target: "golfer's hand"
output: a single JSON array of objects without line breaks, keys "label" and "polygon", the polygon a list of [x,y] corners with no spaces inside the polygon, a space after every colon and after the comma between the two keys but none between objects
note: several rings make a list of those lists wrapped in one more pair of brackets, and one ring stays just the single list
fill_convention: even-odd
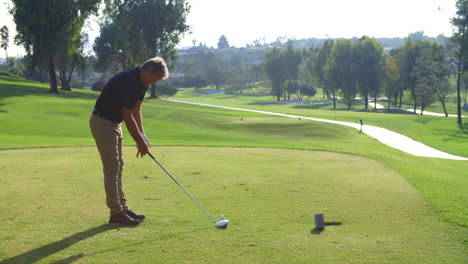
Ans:
[{"label": "golfer's hand", "polygon": [[142,143],[137,144],[137,149],[138,147],[137,155],[135,156],[139,157],[139,155],[142,157],[148,153],[149,153],[149,148],[148,144],[144,141],[140,142]]},{"label": "golfer's hand", "polygon": [[150,147],[152,146],[150,143],[148,138],[144,132],[141,133],[141,134],[147,145]]},{"label": "golfer's hand", "polygon": [[[141,132],[141,135],[148,146],[150,147],[152,146],[151,143],[150,143],[148,138],[144,132]],[[136,148],[138,148],[138,142],[136,145]]]}]

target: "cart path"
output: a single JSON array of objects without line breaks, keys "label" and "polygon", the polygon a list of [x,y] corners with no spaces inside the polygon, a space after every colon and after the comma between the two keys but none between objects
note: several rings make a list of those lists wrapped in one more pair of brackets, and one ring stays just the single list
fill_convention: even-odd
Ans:
[{"label": "cart path", "polygon": [[[378,140],[383,144],[415,156],[437,158],[456,160],[468,160],[468,158],[452,155],[448,153],[437,150],[414,140],[401,134],[391,131],[387,129],[368,125],[363,125],[362,132]],[[299,118],[307,120],[329,123],[351,127],[360,130],[362,125],[354,123],[308,117],[263,111],[231,107],[214,105],[166,99],[166,101],[180,103],[203,106],[250,112],[287,117],[297,119]]]}]

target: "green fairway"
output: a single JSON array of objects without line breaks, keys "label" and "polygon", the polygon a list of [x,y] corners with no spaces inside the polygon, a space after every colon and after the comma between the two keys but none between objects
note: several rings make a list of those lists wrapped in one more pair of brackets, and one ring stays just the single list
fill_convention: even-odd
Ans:
[{"label": "green fairway", "polygon": [[[88,125],[88,120],[98,93],[81,90],[49,95],[46,84],[0,76],[0,196],[3,202],[0,206],[0,220],[5,226],[0,233],[0,263],[107,263],[111,263],[115,255],[125,263],[452,263],[465,263],[467,259],[468,215],[468,162],[416,157],[388,147],[354,129],[336,125],[237,111],[173,103],[159,100],[146,100],[143,106],[145,129],[153,145],[152,151],[201,203],[215,216],[223,214],[232,221],[227,230],[216,230],[207,218],[149,158],[136,159],[134,143],[124,126],[124,137],[126,161],[125,184],[130,204],[150,218],[141,227],[130,229],[110,229],[105,224],[109,215],[105,204],[100,162]],[[373,123],[410,136],[418,135],[428,145],[468,158],[467,134],[452,125],[455,119],[354,111],[335,111],[271,104],[271,98],[236,97],[229,95],[194,97],[187,91],[174,98],[231,106],[357,122],[362,115],[366,123]],[[341,226],[329,226],[323,233],[312,232],[314,213],[325,213],[326,220],[341,222]]]},{"label": "green fairway", "polygon": [[[353,111],[348,111],[344,104],[338,104],[337,109],[333,111],[333,106],[329,104],[310,105],[284,104],[279,104],[270,96],[238,96],[227,94],[198,96],[192,94],[197,91],[193,89],[181,89],[174,99],[177,100],[227,106],[282,113],[287,114],[327,119],[359,123],[361,118],[365,124],[383,127],[402,134],[435,148],[453,154],[468,157],[468,118],[464,118],[464,123],[463,130],[458,127],[454,118],[414,115],[405,111],[393,110],[388,114],[386,110],[370,111],[364,111],[362,104],[356,104],[351,110]],[[318,101],[322,100],[321,95],[317,95],[312,99]],[[468,116],[468,110],[463,110],[465,116]]]},{"label": "green fairway", "polygon": [[[161,161],[214,216],[222,214],[232,221],[227,230],[218,230],[190,199],[148,158],[138,159],[134,158],[135,149],[128,146],[125,150],[127,164],[125,180],[127,197],[133,208],[147,215],[147,220],[138,228],[111,229],[105,226],[108,215],[105,205],[99,157],[94,148],[81,148],[14,150],[1,151],[2,173],[1,186],[9,186],[0,192],[3,202],[1,219],[4,231],[0,236],[0,263],[70,263],[115,263],[116,258],[121,263],[394,263],[465,263],[467,255],[463,247],[464,232],[458,228],[441,221],[422,197],[403,177],[383,164],[359,156],[335,153],[276,149],[163,147],[154,151]],[[314,230],[314,213],[324,213],[326,221],[342,223],[338,226],[327,226],[323,232]]]}]

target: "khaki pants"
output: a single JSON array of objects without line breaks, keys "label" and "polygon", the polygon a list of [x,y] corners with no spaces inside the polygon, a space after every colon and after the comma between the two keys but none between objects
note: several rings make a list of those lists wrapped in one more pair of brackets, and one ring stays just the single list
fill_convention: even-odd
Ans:
[{"label": "khaki pants", "polygon": [[111,215],[115,215],[128,210],[122,184],[122,175],[124,164],[122,146],[123,135],[121,125],[120,123],[115,123],[93,114],[90,119],[90,128],[100,154],[103,167],[104,177],[104,182],[107,206],[109,207]]}]

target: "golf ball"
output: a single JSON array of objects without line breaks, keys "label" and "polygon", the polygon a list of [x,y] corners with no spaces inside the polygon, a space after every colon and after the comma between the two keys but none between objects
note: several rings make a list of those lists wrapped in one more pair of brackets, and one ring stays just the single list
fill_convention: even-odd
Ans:
[{"label": "golf ball", "polygon": [[224,215],[220,215],[219,217],[222,221],[224,219]]}]

